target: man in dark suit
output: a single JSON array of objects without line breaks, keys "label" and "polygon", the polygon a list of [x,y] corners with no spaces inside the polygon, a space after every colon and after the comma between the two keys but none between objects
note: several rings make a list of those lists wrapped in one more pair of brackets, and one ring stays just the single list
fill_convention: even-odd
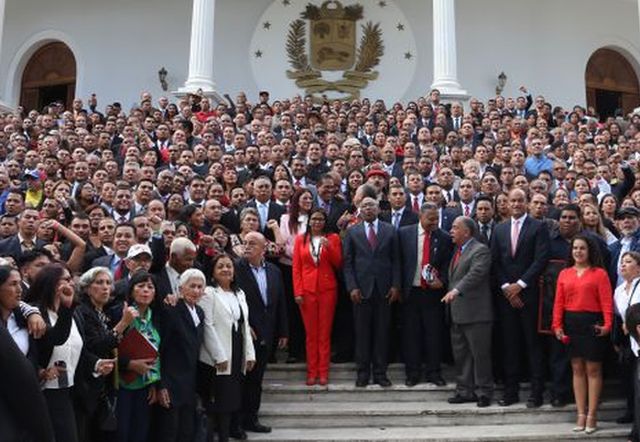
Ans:
[{"label": "man in dark suit", "polygon": [[615,278],[613,281],[616,286],[622,282],[622,277],[619,275],[620,261],[623,254],[628,251],[640,252],[640,211],[634,207],[625,207],[617,212],[615,216],[621,235],[621,239],[615,242],[609,246],[611,254],[610,268],[609,272]]},{"label": "man in dark suit", "polygon": [[386,373],[387,369],[388,341],[390,326],[390,304],[399,300],[401,283],[400,256],[397,235],[392,225],[378,220],[379,209],[378,202],[369,196],[362,200],[359,208],[363,222],[348,229],[343,242],[344,274],[347,289],[354,305],[354,316],[356,341],[357,387],[365,387],[369,382],[373,365],[373,381],[384,388],[391,385]]},{"label": "man in dark suit", "polygon": [[[237,261],[235,269],[235,279],[245,294],[249,311],[249,321],[254,337],[254,343],[256,358],[256,364],[253,370],[247,373],[243,389],[242,414],[242,419],[239,423],[246,431],[270,433],[271,428],[261,424],[258,419],[258,414],[261,402],[262,384],[265,369],[273,349],[273,343],[277,339],[279,348],[285,348],[288,341],[288,326],[284,286],[281,273],[277,266],[264,259],[266,240],[264,236],[257,232],[251,232],[245,236],[245,250],[244,257]],[[234,422],[231,435],[244,435]]]},{"label": "man in dark suit", "polygon": [[114,281],[118,281],[128,276],[128,270],[125,264],[125,259],[130,248],[136,243],[135,236],[135,227],[129,223],[124,223],[116,226],[113,241],[113,254],[100,257],[95,259],[92,263],[92,267],[100,266],[109,268],[112,273]]},{"label": "man in dark suit", "polygon": [[476,235],[476,239],[489,247],[492,234],[496,225],[494,218],[495,211],[493,199],[488,196],[482,195],[477,198],[475,205],[475,219],[477,224]]},{"label": "man in dark suit", "polygon": [[179,287],[179,279],[181,274],[188,269],[194,267],[197,253],[197,248],[188,238],[177,238],[172,241],[169,253],[169,259],[165,266],[158,272],[153,274],[155,278],[156,290],[156,296],[153,303],[162,301],[170,294],[177,295]]},{"label": "man in dark suit", "polygon": [[195,431],[196,389],[196,376],[199,353],[204,337],[204,312],[197,302],[204,292],[205,284],[204,274],[194,268],[186,271],[180,282],[180,298],[175,307],[167,309],[163,319],[163,338],[160,350],[162,380],[160,394],[160,405],[165,408],[161,414],[160,426],[161,430],[158,434],[160,441],[193,440]]},{"label": "man in dark suit", "polygon": [[539,294],[538,279],[548,260],[548,249],[549,235],[545,224],[527,215],[527,196],[522,189],[514,189],[509,192],[508,202],[511,213],[510,220],[496,226],[491,241],[492,259],[494,276],[502,294],[498,302],[504,351],[505,388],[503,397],[498,403],[504,407],[518,402],[519,383],[521,375],[520,364],[524,353],[528,359],[531,382],[531,394],[527,402],[527,407],[536,408],[542,405],[544,384],[541,344],[537,329],[538,306]]},{"label": "man in dark suit", "polygon": [[268,221],[273,220],[279,223],[281,216],[286,212],[284,207],[271,201],[272,193],[272,183],[270,178],[266,176],[260,176],[254,180],[253,186],[254,190],[254,199],[248,202],[246,206],[254,208],[258,211],[260,224],[260,231],[268,240],[275,241],[275,238],[272,229],[268,227]]},{"label": "man in dark suit", "polygon": [[23,211],[18,220],[18,233],[5,239],[0,242],[0,256],[10,256],[18,261],[24,252],[30,250],[40,247],[45,244],[40,240],[35,239],[38,225],[39,215],[37,210],[28,208]]},{"label": "man in dark suit", "polygon": [[388,195],[388,200],[392,209],[381,213],[379,217],[381,221],[382,221],[392,224],[397,231],[401,227],[402,227],[419,223],[419,216],[411,210],[406,207],[406,194],[404,188],[400,185],[392,185],[389,190]]},{"label": "man in dark suit", "polygon": [[[458,372],[456,394],[448,400],[453,404],[477,401],[478,407],[485,407],[490,405],[493,392],[491,337],[493,313],[492,293],[490,285],[491,253],[489,248],[474,238],[475,224],[471,217],[457,217],[453,224],[451,234],[456,250],[448,271],[448,291],[442,300],[449,305],[451,316],[451,337],[455,363]],[[475,389],[479,389],[476,397]]]},{"label": "man in dark suit", "polygon": [[438,227],[438,206],[427,201],[421,208],[420,223],[399,229],[399,238],[402,260],[402,280],[404,315],[403,326],[403,344],[406,369],[406,385],[412,387],[420,381],[423,348],[426,348],[426,381],[441,386],[447,385],[441,376],[442,344],[444,333],[444,310],[440,301],[446,288],[448,274],[447,273],[453,247],[449,235]]},{"label": "man in dark suit", "polygon": [[338,221],[349,208],[349,205],[343,201],[337,200],[336,195],[339,189],[339,183],[336,183],[332,175],[324,174],[318,180],[316,184],[317,190],[317,196],[314,202],[314,207],[319,207],[324,209],[328,213],[328,218],[326,226],[329,231],[335,233],[339,233],[340,229],[338,225]]}]

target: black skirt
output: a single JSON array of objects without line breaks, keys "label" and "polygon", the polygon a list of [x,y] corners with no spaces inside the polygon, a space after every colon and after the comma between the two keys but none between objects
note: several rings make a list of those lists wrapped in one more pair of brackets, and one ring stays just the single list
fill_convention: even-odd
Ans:
[{"label": "black skirt", "polygon": [[608,336],[596,336],[595,325],[601,325],[604,323],[602,314],[593,312],[565,312],[564,317],[564,332],[570,339],[568,346],[569,354],[571,358],[581,358],[593,362],[602,362],[606,355],[609,343]]},{"label": "black skirt", "polygon": [[233,330],[232,335],[232,348],[231,373],[228,375],[214,375],[212,385],[212,411],[221,413],[234,412],[240,409],[242,402],[242,389],[244,378],[242,373],[243,349],[243,334],[244,318],[242,316],[238,322],[238,330]]}]

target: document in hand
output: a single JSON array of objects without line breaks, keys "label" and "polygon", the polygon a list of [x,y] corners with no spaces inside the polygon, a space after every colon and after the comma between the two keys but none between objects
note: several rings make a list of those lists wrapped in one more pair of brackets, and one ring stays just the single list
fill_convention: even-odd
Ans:
[{"label": "document in hand", "polygon": [[[127,358],[132,360],[137,359],[154,359],[158,357],[158,351],[150,341],[136,329],[130,329],[123,338],[118,347],[118,353],[119,357]],[[123,382],[130,383],[134,381],[137,375],[134,371],[126,370],[121,375]]]}]

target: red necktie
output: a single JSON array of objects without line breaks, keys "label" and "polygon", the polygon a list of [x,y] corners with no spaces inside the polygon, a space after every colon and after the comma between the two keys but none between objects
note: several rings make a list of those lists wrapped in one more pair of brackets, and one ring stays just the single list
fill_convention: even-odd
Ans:
[{"label": "red necktie", "polygon": [[418,198],[417,196],[413,196],[413,202],[412,209],[415,213],[419,213],[420,211],[418,200]]},{"label": "red necktie", "polygon": [[369,243],[372,250],[376,248],[377,244],[377,236],[374,227],[373,223],[369,223],[369,229],[367,237]]},{"label": "red necktie", "polygon": [[[421,265],[420,269],[422,270],[430,261],[430,232],[425,231],[424,236],[423,245],[423,249]],[[421,276],[421,287],[427,289],[427,283],[425,279]]]},{"label": "red necktie", "polygon": [[117,281],[121,279],[124,275],[125,264],[125,260],[123,258],[119,263],[114,273],[114,280]]},{"label": "red necktie", "polygon": [[453,265],[452,263],[453,268],[455,268],[461,255],[461,247],[458,247],[453,257]]}]

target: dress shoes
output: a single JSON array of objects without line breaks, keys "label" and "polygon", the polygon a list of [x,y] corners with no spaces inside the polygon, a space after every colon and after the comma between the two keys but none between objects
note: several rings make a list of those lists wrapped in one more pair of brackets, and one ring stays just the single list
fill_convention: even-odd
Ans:
[{"label": "dress shoes", "polygon": [[369,383],[369,378],[364,376],[358,376],[356,382],[355,381],[355,386],[361,388],[366,387]]},{"label": "dress shoes", "polygon": [[229,436],[234,439],[239,440],[247,440],[248,438],[247,433],[241,428],[232,428],[231,430],[230,428]]},{"label": "dress shoes", "polygon": [[480,396],[478,399],[477,403],[477,407],[482,408],[489,407],[491,404],[491,400],[489,397],[485,396]]},{"label": "dress shoes", "polygon": [[381,376],[383,377],[376,378],[374,379],[374,383],[377,384],[382,387],[390,387],[392,384],[390,380],[385,376]]},{"label": "dress shoes", "polygon": [[554,397],[551,401],[551,406],[554,408],[562,408],[566,406],[567,404],[567,402],[563,399],[558,397]]},{"label": "dress shoes", "polygon": [[413,387],[419,383],[419,382],[418,378],[412,377],[408,377],[405,382],[405,385],[408,387]]},{"label": "dress shoes", "polygon": [[534,395],[536,396],[530,396],[527,401],[526,403],[526,407],[531,409],[532,408],[538,408],[542,406],[543,404],[543,400],[542,396]]},{"label": "dress shoes", "polygon": [[452,397],[448,398],[448,403],[451,404],[460,404],[477,402],[478,398],[474,395],[470,396],[465,396],[458,394],[456,394]]},{"label": "dress shoes", "polygon": [[632,414],[628,412],[625,413],[625,414],[617,418],[616,421],[617,424],[627,424],[632,423],[634,418]]},{"label": "dress shoes", "polygon": [[446,386],[447,384],[445,380],[443,379],[441,375],[434,375],[426,377],[426,383],[430,383],[440,387]]},{"label": "dress shoes", "polygon": [[508,395],[503,396],[498,402],[498,405],[506,407],[515,404],[519,402],[519,398],[516,396]]},{"label": "dress shoes", "polygon": [[320,377],[318,383],[320,386],[324,386],[328,385],[328,377]]},{"label": "dress shoes", "polygon": [[261,424],[258,420],[254,420],[254,421],[248,423],[243,426],[246,431],[258,433],[269,433],[272,431],[271,427],[264,425]]}]

